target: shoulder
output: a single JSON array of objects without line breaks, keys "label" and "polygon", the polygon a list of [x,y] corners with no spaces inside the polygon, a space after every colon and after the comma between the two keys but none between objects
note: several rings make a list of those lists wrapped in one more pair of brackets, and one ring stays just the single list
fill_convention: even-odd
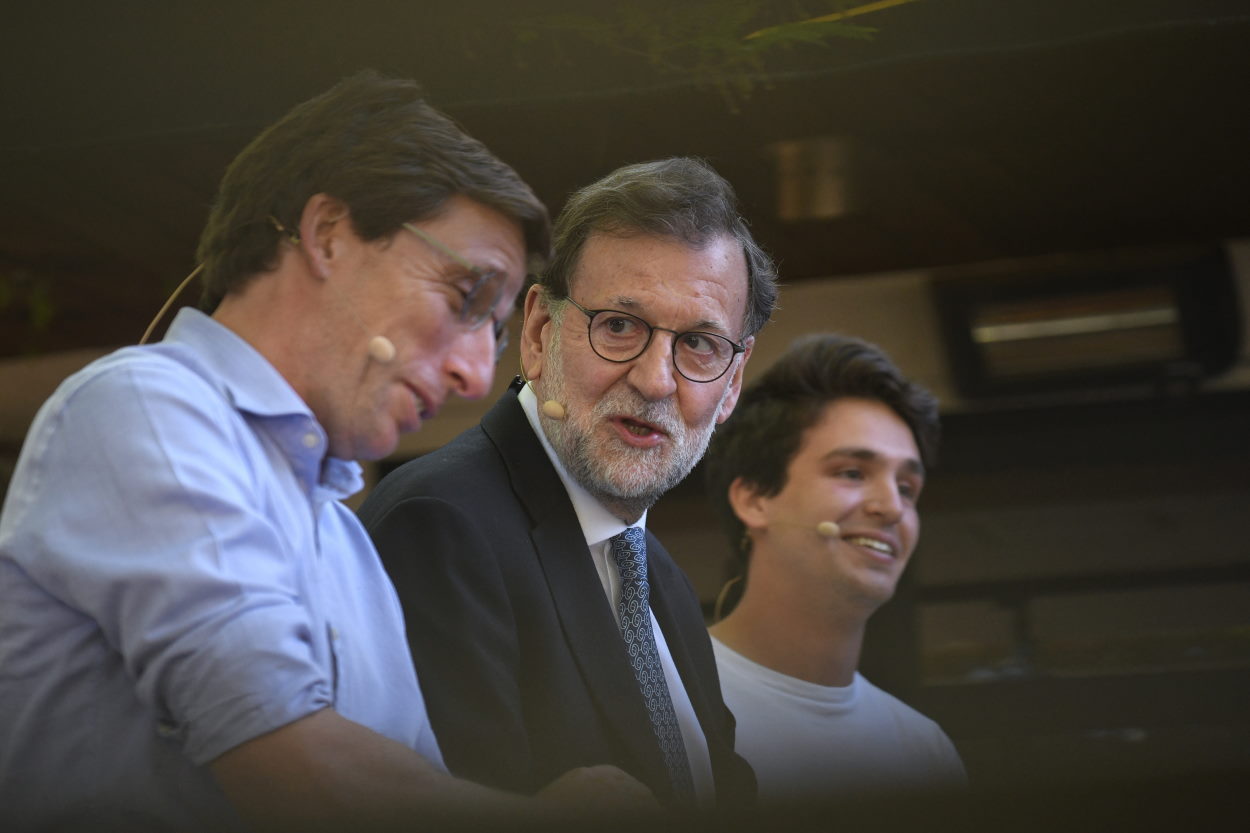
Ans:
[{"label": "shoulder", "polygon": [[557,476],[528,423],[514,395],[508,393],[488,411],[479,424],[468,429],[440,448],[404,463],[386,475],[374,488],[361,506],[359,514],[365,525],[370,526],[402,504],[415,498],[436,497],[448,504],[481,514],[483,508],[503,507],[527,500],[537,500],[554,489],[562,489]]},{"label": "shoulder", "polygon": [[890,720],[901,728],[911,733],[925,735],[931,738],[949,742],[940,726],[933,720],[894,695],[882,689],[856,672],[856,682],[860,689],[860,695],[863,701],[877,711],[889,715]]},{"label": "shoulder", "polygon": [[213,436],[222,437],[234,411],[226,397],[190,356],[178,351],[131,347],[104,356],[67,378],[41,407],[26,436],[18,471],[27,489],[36,489],[44,471],[81,471],[91,468],[135,469],[154,462],[164,468],[172,457],[165,448],[211,446]]},{"label": "shoulder", "polygon": [[103,415],[90,409],[94,406],[153,404],[184,402],[193,407],[210,408],[215,404],[227,405],[223,390],[191,351],[175,348],[147,347],[127,347],[98,359],[67,378],[44,405],[40,415],[45,418],[84,415],[95,419]]},{"label": "shoulder", "polygon": [[474,426],[438,449],[403,463],[385,475],[372,490],[360,507],[359,516],[366,526],[376,523],[399,507],[424,498],[435,497],[450,506],[466,506],[487,496],[494,495],[505,481],[506,473],[502,460],[483,433],[480,426]]}]

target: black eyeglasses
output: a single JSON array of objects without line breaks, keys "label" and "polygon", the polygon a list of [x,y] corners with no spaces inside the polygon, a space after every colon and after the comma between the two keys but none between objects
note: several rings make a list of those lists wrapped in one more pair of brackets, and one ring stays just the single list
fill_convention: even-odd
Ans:
[{"label": "black eyeglasses", "polygon": [[[459,311],[459,320],[471,330],[476,330],[492,319],[493,313],[502,298],[507,282],[507,276],[504,272],[484,269],[472,263],[465,257],[412,224],[402,223],[402,227],[416,236],[463,268],[478,277],[467,291],[462,291],[462,301]],[[508,343],[507,321],[493,320],[496,361],[502,355]]]},{"label": "black eyeglasses", "polygon": [[588,338],[593,351],[603,359],[617,363],[631,361],[645,352],[655,330],[673,333],[672,351],[674,366],[683,377],[693,382],[704,383],[715,381],[727,372],[738,354],[745,352],[745,347],[717,334],[695,330],[682,332],[655,326],[633,314],[610,309],[587,309],[570,297],[566,299],[588,317]]}]

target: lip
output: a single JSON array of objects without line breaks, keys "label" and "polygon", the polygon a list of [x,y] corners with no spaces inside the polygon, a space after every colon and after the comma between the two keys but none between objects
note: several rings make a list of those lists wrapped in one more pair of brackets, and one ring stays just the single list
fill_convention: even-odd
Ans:
[{"label": "lip", "polygon": [[414,401],[420,406],[425,406],[417,413],[418,421],[426,421],[435,417],[441,407],[441,403],[436,402],[433,398],[425,394],[420,388],[406,380],[401,380],[402,384],[414,398]]},{"label": "lip", "polygon": [[[841,536],[841,540],[872,556],[877,559],[891,562],[897,560],[901,545],[893,537],[876,532],[850,531]],[[888,553],[860,543],[855,539],[860,539],[878,542],[890,548]]]},{"label": "lip", "polygon": [[[662,429],[646,421],[627,415],[617,415],[609,418],[609,422],[622,441],[628,445],[638,448],[653,448],[663,443],[667,438],[667,433]],[[648,433],[640,435],[631,430],[630,426],[642,426],[649,429]]]}]

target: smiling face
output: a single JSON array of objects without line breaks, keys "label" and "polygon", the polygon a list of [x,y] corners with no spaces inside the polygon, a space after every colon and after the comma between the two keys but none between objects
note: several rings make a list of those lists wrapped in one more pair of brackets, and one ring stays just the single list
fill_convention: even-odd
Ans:
[{"label": "smiling face", "polygon": [[[785,485],[775,496],[760,496],[738,479],[731,488],[731,503],[754,541],[750,571],[763,570],[782,576],[789,585],[820,592],[831,587],[840,601],[855,603],[870,612],[890,598],[919,538],[917,502],[925,480],[917,444],[907,424],[890,408],[879,401],[842,397],[825,406],[820,419],[804,434],[799,449],[789,463]],[[835,538],[822,537],[815,529],[821,521],[834,521],[841,529]]]},{"label": "smiling face", "polygon": [[[588,341],[588,316],[571,304],[561,304],[554,318],[540,287],[533,287],[527,300],[522,358],[541,398],[562,402],[568,416],[561,422],[543,418],[543,427],[561,461],[573,477],[617,515],[631,523],[661,495],[687,475],[704,452],[714,427],[729,416],[737,399],[752,340],[745,339],[746,353],[735,358],[727,374],[710,383],[693,382],[677,373],[673,363],[673,333],[656,330],[644,352],[633,360],[613,363],[596,354]],[[700,249],[669,238],[596,234],[587,239],[571,283],[570,296],[588,310],[611,309],[633,314],[652,325],[680,332],[698,330],[720,334],[735,342],[741,341],[747,286],[746,264],[740,245],[729,236],[715,238]]]},{"label": "smiling face", "polygon": [[[480,276],[410,231],[402,229],[387,239],[363,242],[349,229],[339,229],[339,242],[324,274],[325,315],[323,360],[303,394],[329,435],[331,455],[347,459],[377,459],[393,451],[402,433],[417,430],[425,420],[433,417],[452,394],[477,399],[488,391],[493,378],[495,345],[492,321],[472,330],[459,317],[464,297]],[[525,248],[519,224],[497,211],[462,196],[455,196],[438,216],[413,224],[480,270],[501,271],[508,276],[493,316],[499,322],[507,317],[524,278]],[[396,355],[387,362],[370,356],[369,344],[378,335],[393,343]]]}]

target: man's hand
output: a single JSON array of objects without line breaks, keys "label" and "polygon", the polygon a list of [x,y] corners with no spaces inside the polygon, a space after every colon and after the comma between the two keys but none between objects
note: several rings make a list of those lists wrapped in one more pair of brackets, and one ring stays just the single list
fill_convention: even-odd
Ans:
[{"label": "man's hand", "polygon": [[615,766],[600,765],[573,769],[563,774],[537,793],[536,800],[549,806],[553,812],[563,816],[617,818],[624,814],[644,815],[658,813],[661,808],[651,791],[639,781]]},{"label": "man's hand", "polygon": [[616,767],[599,766],[570,770],[532,798],[489,789],[440,772],[412,750],[336,714],[332,709],[325,709],[246,743],[221,756],[210,765],[229,800],[254,829],[268,831],[340,831],[354,829],[377,831],[426,829],[455,830],[548,830],[564,822],[608,819],[659,812],[659,806],[646,787]]}]

